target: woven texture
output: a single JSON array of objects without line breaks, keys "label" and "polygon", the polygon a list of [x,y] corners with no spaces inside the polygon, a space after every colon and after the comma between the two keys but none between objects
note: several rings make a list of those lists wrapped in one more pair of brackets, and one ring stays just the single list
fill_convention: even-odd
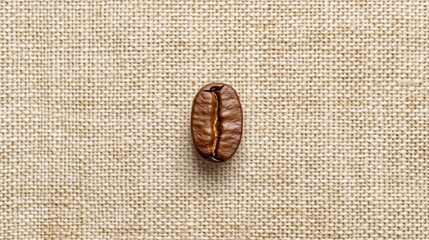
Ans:
[{"label": "woven texture", "polygon": [[[429,239],[429,1],[200,1],[118,1],[0,0],[0,239],[193,239],[197,240],[228,239],[261,239],[384,238]],[[241,146],[232,160],[224,165],[211,165],[199,160],[192,147],[189,127],[192,100],[198,89],[209,82],[224,82],[233,86],[241,96],[245,128]]]}]

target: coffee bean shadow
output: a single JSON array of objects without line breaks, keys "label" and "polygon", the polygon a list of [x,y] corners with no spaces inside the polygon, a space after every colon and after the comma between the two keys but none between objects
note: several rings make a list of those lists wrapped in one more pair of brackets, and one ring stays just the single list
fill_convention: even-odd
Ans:
[{"label": "coffee bean shadow", "polygon": [[197,165],[199,169],[205,173],[210,175],[213,174],[213,175],[216,174],[217,175],[224,171],[224,170],[228,164],[229,163],[214,163],[206,160],[202,158],[194,151],[193,156],[193,158]]}]

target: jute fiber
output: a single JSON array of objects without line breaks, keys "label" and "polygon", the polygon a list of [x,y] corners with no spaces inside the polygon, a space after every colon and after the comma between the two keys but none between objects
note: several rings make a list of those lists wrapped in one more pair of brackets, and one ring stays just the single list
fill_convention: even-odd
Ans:
[{"label": "jute fiber", "polygon": [[[294,239],[363,239],[368,238],[429,239],[429,2],[424,0],[412,1],[246,1],[158,1],[2,0],[0,4],[0,239],[188,239],[203,240]],[[210,82],[222,82],[232,85],[240,95],[244,112],[244,133],[241,146],[232,160],[224,165],[208,165],[198,158],[192,146],[189,127],[192,100],[199,88]]]}]

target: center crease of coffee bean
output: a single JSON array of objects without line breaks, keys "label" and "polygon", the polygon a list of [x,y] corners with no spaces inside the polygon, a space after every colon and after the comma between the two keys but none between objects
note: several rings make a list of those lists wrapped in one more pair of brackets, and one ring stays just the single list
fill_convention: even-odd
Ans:
[{"label": "center crease of coffee bean", "polygon": [[220,115],[219,110],[219,104],[220,106],[219,99],[219,92],[222,88],[224,85],[222,86],[215,86],[211,88],[209,89],[211,90],[204,90],[207,92],[211,92],[213,98],[214,106],[214,119],[213,123],[212,130],[214,133],[214,137],[213,144],[212,144],[210,157],[211,157],[215,160],[220,161],[224,161],[221,159],[217,158],[217,154],[216,152],[218,147],[219,139],[219,127],[220,123],[219,116]]}]

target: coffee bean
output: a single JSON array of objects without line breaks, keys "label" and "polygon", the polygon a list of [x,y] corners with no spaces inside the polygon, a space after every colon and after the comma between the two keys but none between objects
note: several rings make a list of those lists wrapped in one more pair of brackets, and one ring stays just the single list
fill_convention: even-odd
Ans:
[{"label": "coffee bean", "polygon": [[194,146],[199,155],[203,158],[215,162],[223,162],[231,158],[236,151],[241,141],[243,126],[243,119],[242,110],[238,94],[231,86],[221,83],[212,83],[201,88],[194,98],[191,117],[191,129]]}]

